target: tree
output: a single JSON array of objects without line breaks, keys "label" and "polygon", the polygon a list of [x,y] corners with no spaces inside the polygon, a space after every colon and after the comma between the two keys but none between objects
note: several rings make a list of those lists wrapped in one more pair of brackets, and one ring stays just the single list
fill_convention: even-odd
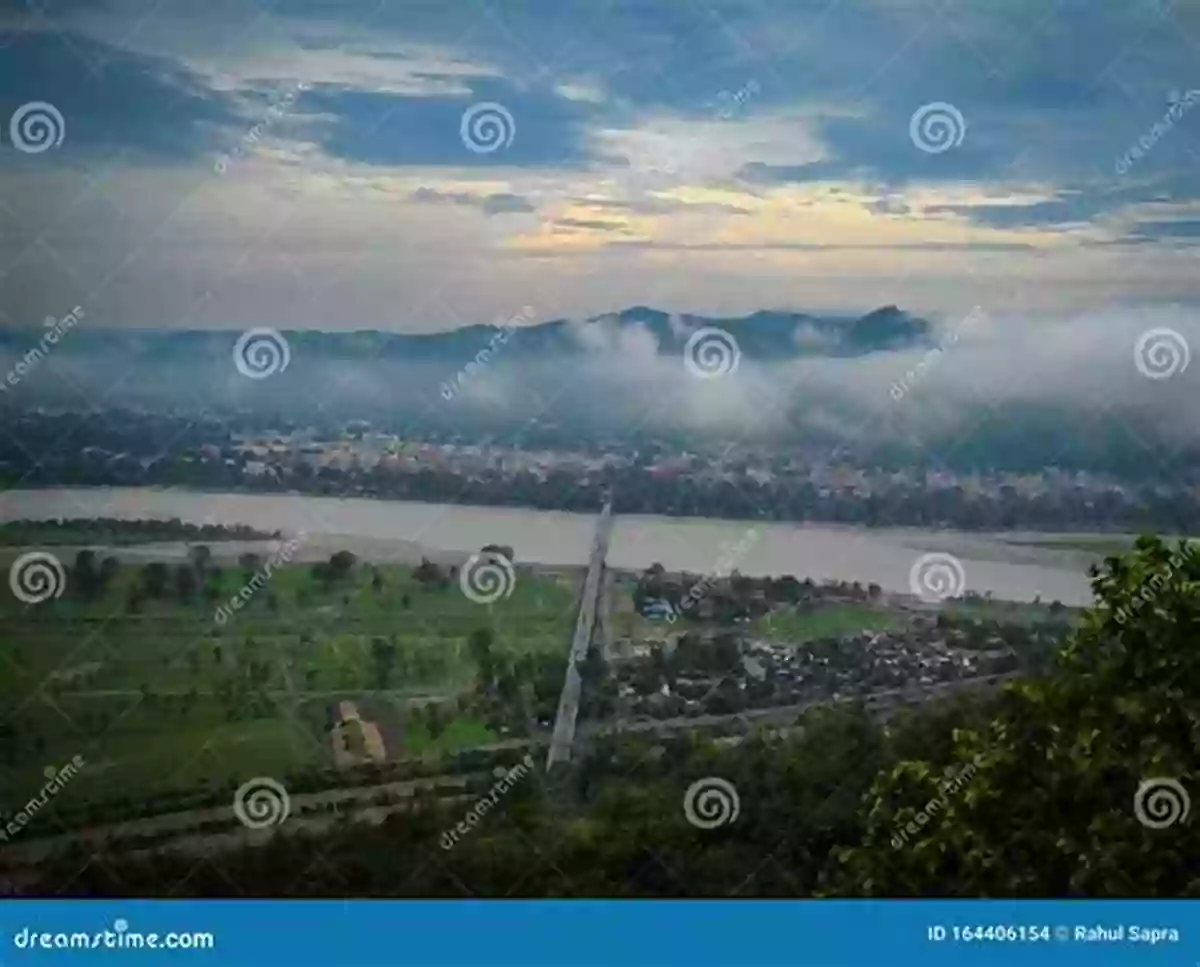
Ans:
[{"label": "tree", "polygon": [[103,558],[100,567],[100,576],[102,588],[106,588],[115,578],[119,572],[120,568],[119,560],[115,557],[110,555]]},{"label": "tree", "polygon": [[175,574],[175,586],[177,595],[180,601],[185,603],[190,601],[196,590],[198,581],[194,568],[188,564],[180,564],[177,568]]},{"label": "tree", "polygon": [[496,669],[495,662],[491,649],[494,639],[494,635],[491,628],[478,628],[471,632],[467,641],[468,650],[476,664],[479,674],[480,682],[486,687],[491,685],[494,679]]},{"label": "tree", "polygon": [[445,716],[443,715],[439,705],[435,702],[428,705],[426,715],[426,723],[429,734],[432,739],[437,740],[445,731],[447,724]]},{"label": "tree", "polygon": [[190,547],[188,551],[188,557],[197,575],[203,577],[211,561],[212,555],[211,549],[206,545],[202,544],[198,544]]},{"label": "tree", "polygon": [[98,594],[102,587],[102,582],[95,561],[95,552],[89,549],[82,549],[77,552],[74,565],[71,572],[72,584],[83,597],[93,597]]},{"label": "tree", "polygon": [[156,561],[147,563],[142,569],[142,580],[145,593],[151,598],[160,598],[164,596],[170,579],[170,571],[166,563]]},{"label": "tree", "polygon": [[867,834],[862,846],[843,850],[838,890],[881,896],[1200,896],[1200,867],[1183,859],[1200,855],[1200,824],[1181,822],[1153,831],[1138,821],[1137,810],[1148,805],[1143,780],[1164,777],[1194,790],[1200,777],[1194,746],[1200,731],[1200,653],[1194,645],[1200,625],[1200,562],[1174,557],[1157,538],[1143,537],[1129,558],[1110,558],[1091,574],[1097,603],[1062,648],[1055,668],[1046,678],[1009,685],[990,724],[954,730],[951,756],[941,761],[921,757],[901,761],[878,779],[864,808]]},{"label": "tree", "polygon": [[497,555],[503,557],[511,564],[515,563],[515,558],[513,550],[511,546],[504,545],[488,544],[481,549],[481,555]]},{"label": "tree", "polygon": [[420,583],[427,586],[431,584],[439,583],[443,578],[442,570],[434,563],[423,557],[418,567],[414,569],[413,574],[414,579]]},{"label": "tree", "polygon": [[353,568],[357,560],[356,556],[352,552],[345,550],[340,550],[331,555],[328,564],[331,575],[335,580],[343,578],[349,574]]},{"label": "tree", "polygon": [[388,689],[391,673],[395,662],[396,650],[394,643],[381,636],[376,636],[372,638],[370,646],[375,675],[375,687],[380,690]]}]

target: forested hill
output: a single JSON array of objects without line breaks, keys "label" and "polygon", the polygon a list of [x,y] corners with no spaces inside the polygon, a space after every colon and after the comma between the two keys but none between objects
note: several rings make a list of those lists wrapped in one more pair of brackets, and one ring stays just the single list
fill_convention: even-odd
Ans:
[{"label": "forested hill", "polygon": [[[689,338],[706,327],[717,327],[731,334],[745,359],[776,361],[812,355],[849,356],[927,345],[933,336],[930,323],[890,305],[860,316],[826,316],[790,311],[758,311],[744,317],[724,318],[673,314],[649,307],[635,307],[581,321],[562,319],[538,322],[533,307],[522,308],[510,317],[448,331],[414,335],[376,329],[340,331],[345,321],[338,321],[339,331],[282,330],[292,354],[324,359],[450,362],[459,365],[493,342],[503,339],[505,357],[537,359],[582,353],[620,340],[623,333],[642,332],[653,336],[662,355],[683,354]],[[217,356],[226,361],[240,330],[175,330],[96,328],[91,325],[75,328],[55,351],[70,354],[113,354],[150,361],[186,363]],[[23,352],[38,341],[40,330],[0,329],[0,350]]]}]

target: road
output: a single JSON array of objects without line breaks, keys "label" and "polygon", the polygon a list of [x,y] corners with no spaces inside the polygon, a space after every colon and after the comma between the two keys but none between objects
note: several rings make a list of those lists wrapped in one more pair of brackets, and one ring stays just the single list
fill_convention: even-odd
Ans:
[{"label": "road", "polygon": [[748,726],[755,724],[792,725],[800,714],[814,708],[852,704],[861,701],[870,711],[890,709],[903,704],[915,704],[963,691],[996,687],[1009,680],[1020,677],[1021,671],[943,682],[923,690],[897,689],[835,699],[820,699],[790,705],[751,709],[740,712],[720,715],[683,716],[670,719],[656,720],[651,719],[613,723],[604,723],[585,727],[583,733],[590,737],[602,734],[663,731],[717,727],[741,721]]},{"label": "road", "polygon": [[610,500],[603,508],[598,520],[582,594],[578,618],[571,644],[566,674],[547,760],[547,772],[557,765],[569,763],[574,742],[582,685],[578,667],[586,660],[598,617],[603,581],[604,564],[612,531],[612,505]]},{"label": "road", "polygon": [[[246,830],[233,825],[233,810],[227,805],[160,814],[26,841],[14,841],[3,854],[9,869],[0,869],[0,896],[34,880],[31,868],[70,844],[83,844],[99,852],[137,836],[176,834],[155,848],[179,848],[202,855],[259,842],[271,834],[266,830]],[[846,698],[818,700],[786,706],[750,710],[740,713],[594,725],[580,729],[580,738],[592,738],[600,734],[674,731],[716,727],[733,723],[778,725],[780,734],[795,731],[796,718],[807,710],[862,701],[868,710],[886,717],[898,707],[969,690],[994,688],[1021,675],[1017,671],[1003,674],[945,682],[924,690],[897,689]],[[285,832],[303,829],[316,833],[326,831],[335,823],[322,810],[333,805],[339,815],[351,815],[377,822],[389,813],[409,808],[410,798],[420,789],[437,790],[440,799],[468,802],[473,800],[465,788],[467,776],[487,773],[464,773],[419,779],[374,783],[303,793],[290,797],[290,817]],[[374,797],[382,790],[404,795],[404,801],[385,806],[373,806]],[[478,749],[531,748],[529,740],[510,740]],[[218,821],[229,822],[229,828],[211,832],[196,832],[197,826]],[[458,787],[459,793],[447,795],[449,785]],[[721,741],[741,742],[745,735]],[[128,846],[115,851],[129,852]]]}]

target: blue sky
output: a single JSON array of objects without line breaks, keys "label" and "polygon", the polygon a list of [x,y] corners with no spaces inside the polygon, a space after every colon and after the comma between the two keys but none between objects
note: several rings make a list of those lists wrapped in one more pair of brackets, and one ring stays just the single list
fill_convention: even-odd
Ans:
[{"label": "blue sky", "polygon": [[[957,314],[974,305],[1037,316],[1196,300],[1200,284],[1200,0],[285,0],[34,0],[0,18],[0,325],[28,325],[81,304],[112,326],[385,328],[420,332],[506,317],[528,304],[542,318],[591,315],[636,304],[718,315],[772,308],[859,310],[891,302],[926,314]],[[50,103],[63,119],[62,143],[37,153],[19,150],[8,119],[30,102]],[[463,117],[476,106],[497,121],[495,149],[466,127]],[[911,120],[929,104],[936,121],[923,133]]]}]

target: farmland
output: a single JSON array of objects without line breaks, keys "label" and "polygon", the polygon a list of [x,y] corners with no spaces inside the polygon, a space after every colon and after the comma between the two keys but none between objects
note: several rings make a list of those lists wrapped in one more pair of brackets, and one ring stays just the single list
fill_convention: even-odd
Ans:
[{"label": "farmland", "polygon": [[[229,600],[254,577],[254,568],[207,564],[116,566],[101,588],[83,592],[72,561],[65,560],[66,589],[60,597],[26,604],[7,592],[0,597],[0,617],[5,631],[0,651],[0,696],[6,713],[0,728],[0,767],[16,800],[38,791],[45,768],[84,755],[87,765],[62,797],[94,804],[200,791],[218,792],[254,776],[298,776],[335,767],[332,710],[349,708],[378,731],[387,759],[436,756],[525,734],[538,709],[554,707],[577,595],[574,575],[552,576],[519,568],[510,596],[479,604],[465,596],[453,571],[353,562],[342,574],[300,564],[282,565],[224,623],[215,620],[216,606]],[[505,686],[506,703],[477,686],[481,639],[491,676]],[[514,713],[517,683],[530,683],[527,714]],[[6,571],[19,552],[14,548],[0,557]],[[6,812],[20,807],[18,802],[3,802]]]}]

